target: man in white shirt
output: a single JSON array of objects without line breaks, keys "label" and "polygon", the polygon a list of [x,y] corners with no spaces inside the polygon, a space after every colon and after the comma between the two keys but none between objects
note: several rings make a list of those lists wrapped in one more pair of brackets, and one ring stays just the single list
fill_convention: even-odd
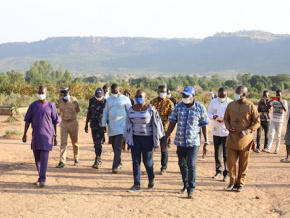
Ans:
[{"label": "man in white shirt", "polygon": [[286,112],[287,105],[287,101],[282,99],[282,94],[281,90],[277,90],[276,93],[276,95],[277,99],[270,98],[272,99],[269,102],[269,107],[273,107],[273,112],[270,125],[270,130],[268,143],[267,148],[263,149],[262,151],[269,153],[271,152],[271,150],[275,134],[276,131],[277,133],[276,148],[274,154],[277,154],[279,150],[281,138],[281,134],[284,120],[284,112]]},{"label": "man in white shirt", "polygon": [[[212,128],[212,131],[214,143],[215,157],[216,169],[216,173],[213,177],[214,179],[218,179],[222,174],[222,172],[223,172],[223,181],[228,181],[229,177],[228,173],[227,162],[226,148],[225,146],[227,137],[229,133],[225,126],[223,119],[225,111],[228,105],[228,104],[233,101],[231,99],[227,97],[227,90],[224,88],[220,88],[218,91],[218,98],[213,99],[210,103],[208,110],[208,114],[209,118],[214,120]],[[222,171],[221,154],[223,150],[224,170],[225,171]]]}]

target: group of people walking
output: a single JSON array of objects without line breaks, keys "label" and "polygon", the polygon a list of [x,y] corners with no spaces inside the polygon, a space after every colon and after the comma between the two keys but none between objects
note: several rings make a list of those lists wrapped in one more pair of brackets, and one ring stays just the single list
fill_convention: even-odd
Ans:
[{"label": "group of people walking", "polygon": [[[92,167],[98,169],[102,163],[102,145],[105,141],[105,132],[109,137],[109,144],[112,144],[114,155],[112,166],[112,173],[118,173],[122,166],[121,153],[127,143],[127,148],[131,151],[133,170],[134,184],[127,192],[141,192],[141,156],[148,175],[148,188],[153,188],[155,176],[153,157],[154,149],[161,147],[161,164],[160,175],[166,174],[168,162],[168,149],[172,132],[177,127],[174,143],[177,147],[178,162],[184,187],[178,193],[188,193],[188,198],[192,199],[196,184],[196,164],[199,148],[201,144],[201,132],[204,138],[203,150],[205,154],[209,144],[207,127],[210,123],[211,118],[213,122],[212,129],[215,153],[216,172],[213,178],[218,180],[223,174],[223,181],[229,181],[229,186],[224,189],[243,191],[249,162],[250,149],[259,150],[259,142],[256,149],[253,139],[253,134],[260,127],[260,115],[262,127],[266,130],[262,124],[264,115],[268,118],[267,114],[272,105],[275,109],[279,102],[282,109],[286,109],[285,102],[280,99],[268,101],[263,97],[266,106],[260,102],[258,108],[247,100],[247,87],[239,86],[235,91],[235,102],[227,97],[227,91],[224,87],[219,89],[217,98],[212,99],[207,111],[203,105],[195,100],[195,89],[189,85],[182,90],[182,101],[178,103],[176,99],[171,97],[170,91],[163,85],[158,87],[158,97],[147,103],[146,92],[138,89],[133,100],[130,90],[125,90],[124,95],[120,93],[120,87],[114,83],[111,87],[111,96],[108,95],[108,87],[99,88],[95,91],[95,95],[90,99],[84,132],[88,133],[88,125],[90,125],[96,156]],[[55,105],[46,99],[47,87],[40,86],[37,94],[38,100],[30,105],[25,118],[25,129],[22,142],[27,142],[27,132],[31,123],[33,128],[31,146],[34,153],[35,161],[39,176],[39,180],[33,184],[45,187],[48,157],[53,145],[57,145],[57,126],[60,122]],[[60,87],[61,97],[58,101],[57,106],[61,113],[61,125],[60,161],[56,168],[64,168],[66,164],[67,138],[69,134],[73,145],[74,159],[74,165],[79,165],[79,144],[78,134],[79,128],[77,115],[80,110],[77,99],[69,94],[69,87]],[[278,125],[271,125],[278,133]],[[290,143],[290,120],[288,137]],[[236,164],[238,160],[238,174]],[[283,160],[288,161],[289,156]]]}]

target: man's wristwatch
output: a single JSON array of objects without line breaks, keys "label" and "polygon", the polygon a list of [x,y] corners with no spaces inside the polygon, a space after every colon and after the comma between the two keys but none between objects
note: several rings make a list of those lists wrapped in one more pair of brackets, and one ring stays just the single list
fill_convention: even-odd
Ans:
[{"label": "man's wristwatch", "polygon": [[250,133],[246,130],[245,133],[247,135]]},{"label": "man's wristwatch", "polygon": [[208,142],[204,142],[204,144],[209,145],[211,144]]}]

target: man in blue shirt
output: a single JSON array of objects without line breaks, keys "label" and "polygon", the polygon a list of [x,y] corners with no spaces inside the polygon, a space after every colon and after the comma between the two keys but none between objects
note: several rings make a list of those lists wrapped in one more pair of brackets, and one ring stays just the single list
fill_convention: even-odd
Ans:
[{"label": "man in blue shirt", "polygon": [[196,161],[199,148],[200,144],[201,134],[201,129],[204,136],[205,143],[203,149],[206,150],[206,146],[209,145],[208,138],[207,127],[210,123],[205,107],[199,103],[194,100],[195,92],[194,88],[190,86],[186,86],[182,93],[182,102],[178,103],[173,110],[169,119],[170,123],[168,130],[166,132],[165,139],[162,144],[162,149],[166,148],[166,142],[172,132],[177,124],[177,129],[174,143],[177,145],[177,149],[178,161],[184,185],[183,189],[178,193],[183,194],[187,189],[189,199],[193,199],[193,193],[195,188],[196,172]]},{"label": "man in blue shirt", "polygon": [[[112,173],[117,173],[122,166],[121,159],[121,155],[123,135],[123,130],[125,126],[126,122],[127,113],[131,107],[131,103],[129,98],[121,94],[120,95],[119,87],[116,83],[111,86],[111,96],[107,100],[102,120],[102,129],[103,133],[108,132],[109,140],[112,144],[114,152],[114,157],[112,169]],[[107,132],[106,125],[108,122],[108,130]]]}]

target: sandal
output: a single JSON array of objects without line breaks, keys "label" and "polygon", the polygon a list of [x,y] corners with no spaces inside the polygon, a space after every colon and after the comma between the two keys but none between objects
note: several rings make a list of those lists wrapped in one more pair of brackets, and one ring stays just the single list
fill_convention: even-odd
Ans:
[{"label": "sandal", "polygon": [[280,162],[285,163],[290,163],[290,160],[286,158],[282,159],[281,158]]}]

